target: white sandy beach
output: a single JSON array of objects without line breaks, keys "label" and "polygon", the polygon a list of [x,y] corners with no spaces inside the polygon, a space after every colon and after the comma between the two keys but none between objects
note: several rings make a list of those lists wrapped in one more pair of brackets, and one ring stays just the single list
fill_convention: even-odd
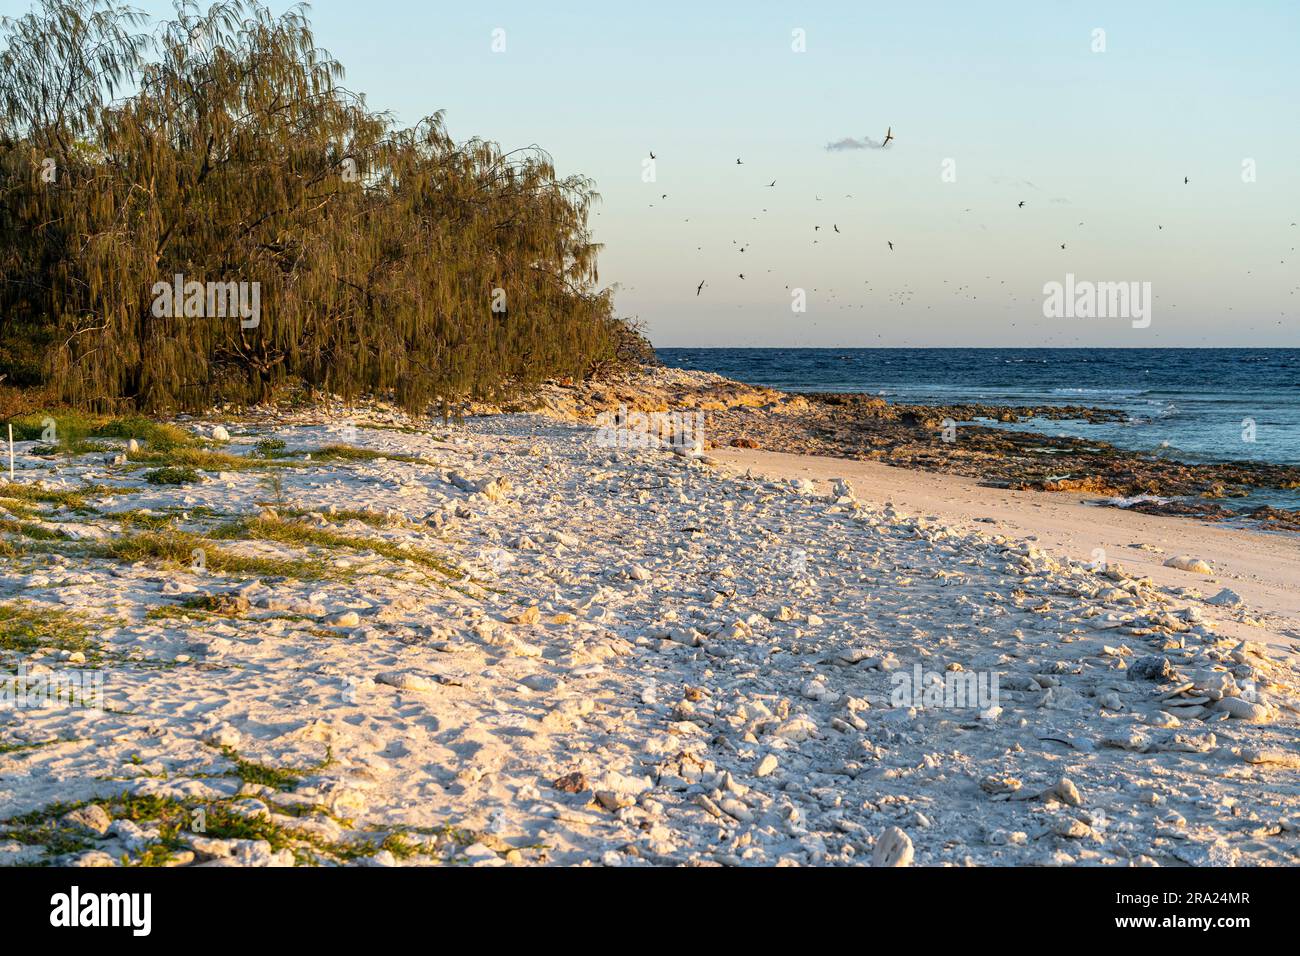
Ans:
[{"label": "white sandy beach", "polygon": [[[455,582],[426,565],[363,549],[227,536],[210,547],[237,554],[311,561],[319,576],[256,577],[77,554],[76,544],[2,563],[3,600],[71,611],[95,626],[106,708],[0,708],[0,864],[49,861],[112,866],[172,837],[171,865],[403,864],[1048,865],[1294,864],[1300,861],[1297,551],[1291,539],[1093,508],[1072,497],[984,490],[967,481],[867,464],[720,448],[709,461],[599,446],[594,429],[521,414],[433,427],[370,408],[350,444],[419,460],[324,461],[284,470],[284,501],[315,515],[279,519],[437,554],[474,578]],[[71,463],[28,457],[18,480],[75,488],[85,479],[130,490],[94,501],[93,515],[47,510],[37,521],[89,542],[124,533],[113,514],[145,508],[195,535],[262,510],[258,472],[226,472],[198,486],[157,487],[92,455]],[[301,452],[344,439],[339,411],[226,422],[239,454],[270,436]],[[117,816],[126,796],[258,821],[266,835],[220,837]],[[201,595],[231,595],[227,614],[148,613]],[[68,850],[17,816],[43,813],[51,825],[86,837]],[[21,662],[48,673],[74,667],[66,652],[44,647]],[[997,701],[951,698],[966,678],[997,681]],[[1162,566],[1175,553],[1207,560],[1210,577]],[[389,521],[339,520],[329,509],[367,507]],[[293,771],[291,782],[267,782],[247,765]],[[1207,603],[1226,586],[1241,595],[1241,606]],[[897,694],[915,674],[922,683],[907,701]],[[1106,569],[1085,566],[1103,546]]]},{"label": "white sandy beach", "polygon": [[[1106,559],[1172,590],[1184,589],[1210,597],[1228,587],[1244,600],[1237,615],[1220,617],[1215,623],[1224,635],[1282,645],[1300,641],[1300,539],[1291,534],[1263,532],[1187,518],[1155,516],[1098,506],[1098,496],[1009,490],[984,486],[971,479],[889,466],[880,463],[732,448],[717,448],[710,455],[737,468],[774,478],[814,480],[827,493],[836,478],[851,479],[861,499],[877,506],[892,503],[909,512],[926,515],[971,531],[989,523],[1002,533],[1030,540],[1059,558],[1086,563],[1095,562],[1094,549],[1104,550]],[[1205,559],[1216,572],[1207,576],[1164,566],[1166,559],[1187,554]]]}]

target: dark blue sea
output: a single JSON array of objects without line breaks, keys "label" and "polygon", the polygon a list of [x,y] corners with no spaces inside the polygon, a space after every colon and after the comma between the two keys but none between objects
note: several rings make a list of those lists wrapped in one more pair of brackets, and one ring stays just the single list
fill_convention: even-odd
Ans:
[{"label": "dark blue sea", "polygon": [[[1037,421],[998,426],[1105,441],[1120,447],[1192,462],[1242,460],[1300,465],[1300,349],[658,349],[659,357],[670,366],[712,371],[737,380],[793,391],[864,392],[907,404],[943,404],[970,402],[1010,405],[1082,405],[1120,409],[1126,414],[1123,422]],[[1300,495],[1287,493],[1277,503],[1297,508]]]}]

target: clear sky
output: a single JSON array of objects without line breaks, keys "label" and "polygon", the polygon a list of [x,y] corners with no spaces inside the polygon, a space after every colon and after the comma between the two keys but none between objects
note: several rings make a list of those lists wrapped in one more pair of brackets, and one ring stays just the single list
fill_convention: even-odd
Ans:
[{"label": "clear sky", "polygon": [[[603,283],[617,283],[619,312],[645,320],[656,345],[997,346],[1300,346],[1300,147],[1300,4],[1294,0],[1091,2],[764,2],[485,2],[449,4],[416,0],[319,0],[309,8],[319,43],[345,64],[348,85],[407,124],[441,108],[456,138],[483,135],[509,148],[537,143],[549,150],[561,172],[591,175],[603,197],[594,220]],[[1042,286],[1071,272],[1080,280],[1151,282],[1153,302],[1151,327],[1135,330],[1126,319],[1044,319]],[[844,138],[880,140],[891,126],[895,139],[887,149],[826,150]],[[792,312],[789,287],[807,290],[807,313]],[[643,159],[655,152],[656,183],[642,182]],[[0,15],[25,12],[27,0],[0,0]],[[169,10],[166,0],[135,0],[151,14]],[[792,50],[794,30],[806,31],[806,52]],[[504,29],[505,52],[493,52],[493,30]],[[1105,30],[1105,52],[1093,52],[1096,29]],[[1255,182],[1242,181],[1245,160],[1254,160]]]}]

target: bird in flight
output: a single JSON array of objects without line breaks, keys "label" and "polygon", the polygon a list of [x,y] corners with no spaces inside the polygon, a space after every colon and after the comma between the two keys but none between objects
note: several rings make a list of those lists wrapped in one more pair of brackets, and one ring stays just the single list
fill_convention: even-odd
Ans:
[{"label": "bird in flight", "polygon": [[1018,204],[1018,208],[1022,208],[1025,206],[1025,202],[1021,200]]},{"label": "bird in flight", "polygon": [[649,155],[652,160],[657,158],[653,150],[649,150]]},{"label": "bird in flight", "polygon": [[740,158],[736,158],[736,164],[739,165],[743,165],[743,164]]},{"label": "bird in flight", "polygon": [[840,233],[840,231],[837,224],[833,224],[834,231],[837,233]]},{"label": "bird in flight", "polygon": [[705,284],[705,280],[702,280],[697,289],[697,297],[699,296]]},{"label": "bird in flight", "polygon": [[1184,184],[1188,184],[1190,182],[1189,181],[1188,177],[1185,176],[1184,180]]},{"label": "bird in flight", "polygon": [[1061,245],[1061,249],[1064,250],[1066,248],[1066,244],[1062,243]]},{"label": "bird in flight", "polygon": [[745,277],[744,277],[743,273],[739,274],[738,274],[740,279],[743,280],[744,280]]},{"label": "bird in flight", "polygon": [[895,248],[894,247],[892,241],[888,241],[888,245],[891,251]]},{"label": "bird in flight", "polygon": [[894,139],[892,132],[892,126],[887,129],[887,133],[884,139],[881,144],[882,148],[886,147],[890,141]]},{"label": "bird in flight", "polygon": [[776,181],[775,180],[768,184],[768,188],[772,188],[776,185]]}]

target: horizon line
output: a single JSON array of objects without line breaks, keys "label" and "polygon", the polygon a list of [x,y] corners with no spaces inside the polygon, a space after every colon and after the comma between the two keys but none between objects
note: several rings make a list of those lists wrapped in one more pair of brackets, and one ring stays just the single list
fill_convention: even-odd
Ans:
[{"label": "horizon line", "polygon": [[910,351],[929,350],[1007,350],[1014,349],[1035,351],[1042,350],[1066,351],[1071,350],[1138,350],[1161,351],[1184,350],[1229,351],[1300,351],[1300,345],[1288,346],[867,346],[853,345],[831,346],[776,345],[758,346],[746,345],[728,346],[724,345],[692,346],[661,346],[652,344],[654,350],[789,350],[796,349],[809,351],[878,350],[906,350]]}]

